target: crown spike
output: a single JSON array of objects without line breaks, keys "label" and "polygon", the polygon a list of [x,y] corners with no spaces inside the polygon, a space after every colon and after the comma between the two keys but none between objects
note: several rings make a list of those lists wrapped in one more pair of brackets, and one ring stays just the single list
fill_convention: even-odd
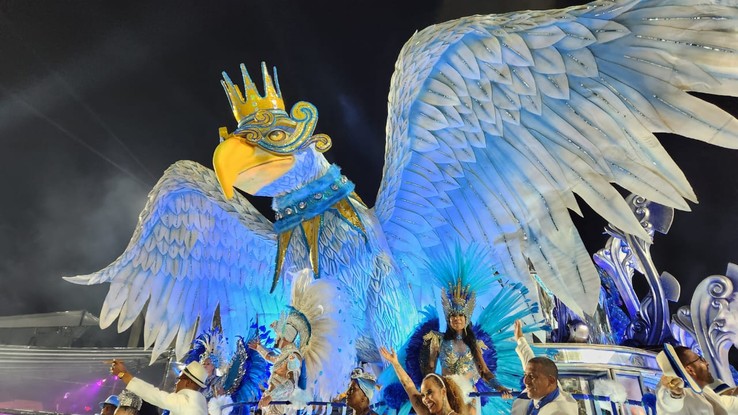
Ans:
[{"label": "crown spike", "polygon": [[[251,116],[260,110],[275,111],[284,111],[285,109],[278,84],[275,86],[266,68],[266,64],[262,62],[261,66],[264,83],[264,96],[260,94],[243,62],[240,66],[244,86],[243,95],[238,86],[234,84],[225,72],[223,72],[223,81],[221,81],[230,102],[234,116],[240,126],[248,122]],[[274,70],[276,80],[276,67]]]},{"label": "crown spike", "polygon": [[239,113],[238,109],[245,103],[244,98],[240,91],[239,87],[235,85],[225,71],[222,72],[223,79],[221,83],[225,91],[232,109],[235,118],[239,120]]},{"label": "crown spike", "polygon": [[273,75],[274,85],[276,88],[276,92],[278,97],[279,96],[281,99],[282,95],[281,90],[279,82],[277,70],[276,66],[274,67],[273,68]]},{"label": "crown spike", "polygon": [[265,97],[279,97],[279,95],[275,89],[273,82],[266,65],[265,62],[261,62],[261,67],[264,87]]},{"label": "crown spike", "polygon": [[254,112],[258,106],[258,102],[261,97],[256,86],[253,82],[247,69],[243,63],[240,64],[240,68],[244,85],[244,96],[246,99],[245,101],[248,106],[254,108]]}]

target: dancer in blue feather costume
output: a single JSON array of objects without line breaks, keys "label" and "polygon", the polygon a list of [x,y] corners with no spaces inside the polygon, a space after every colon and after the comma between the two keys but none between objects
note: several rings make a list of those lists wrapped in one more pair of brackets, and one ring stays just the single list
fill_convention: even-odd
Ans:
[{"label": "dancer in blue feather costume", "polygon": [[246,342],[259,335],[257,325],[252,325],[246,340],[238,335],[236,339],[236,348],[235,353],[230,354],[227,341],[220,328],[213,328],[199,335],[193,342],[192,347],[183,360],[185,364],[195,361],[199,362],[206,368],[208,375],[203,393],[208,401],[208,410],[210,415],[228,415],[232,409],[220,410],[225,405],[229,405],[235,402],[254,401],[259,399],[261,394],[260,386],[265,383],[268,376],[267,362],[255,351],[246,347]]},{"label": "dancer in blue feather costume", "polygon": [[[504,282],[495,271],[486,252],[480,246],[472,245],[464,251],[458,244],[453,249],[434,253],[427,265],[442,293],[442,303],[447,324],[445,333],[439,332],[440,320],[434,307],[428,307],[422,312],[424,319],[416,328],[402,350],[404,366],[410,376],[417,385],[428,373],[435,373],[440,365],[440,373],[446,376],[456,375],[455,380],[462,388],[465,394],[475,390],[480,392],[493,391],[507,392],[509,387],[518,388],[522,378],[521,365],[515,353],[515,343],[509,340],[514,335],[510,328],[515,320],[533,315],[537,310],[537,304],[527,298],[528,290],[521,284]],[[509,413],[510,407],[509,401],[482,398],[484,414]],[[472,324],[472,315],[475,310],[478,296],[498,284],[499,288],[486,305],[476,324]],[[528,326],[528,331],[545,329],[540,321]],[[385,395],[394,389],[388,387]]]}]

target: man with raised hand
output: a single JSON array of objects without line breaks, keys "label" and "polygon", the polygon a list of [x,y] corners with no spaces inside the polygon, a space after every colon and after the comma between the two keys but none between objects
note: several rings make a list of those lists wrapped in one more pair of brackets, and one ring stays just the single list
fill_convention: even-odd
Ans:
[{"label": "man with raised hand", "polygon": [[127,389],[146,401],[157,407],[169,410],[171,415],[207,415],[208,411],[206,400],[204,396],[200,391],[204,388],[207,375],[205,368],[198,362],[191,362],[183,369],[175,386],[175,392],[167,393],[144,381],[133,376],[127,369],[122,361],[113,360],[110,371],[124,382]]},{"label": "man with raised hand", "polygon": [[558,380],[558,368],[552,360],[546,357],[536,357],[533,352],[523,334],[522,321],[518,320],[514,323],[514,335],[517,343],[516,350],[524,369],[525,374],[523,380],[525,386],[524,390],[513,403],[511,415],[570,415],[578,413],[578,404],[568,393],[562,390]]}]

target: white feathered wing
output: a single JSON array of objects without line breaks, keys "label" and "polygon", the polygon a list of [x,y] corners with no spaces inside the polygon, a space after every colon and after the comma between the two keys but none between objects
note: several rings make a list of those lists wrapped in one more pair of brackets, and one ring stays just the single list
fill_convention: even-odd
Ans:
[{"label": "white feathered wing", "polygon": [[124,253],[104,269],[91,274],[64,278],[71,282],[88,285],[110,282],[110,287],[101,311],[100,324],[102,328],[108,327],[117,317],[119,333],[129,328],[147,304],[143,334],[145,348],[153,345],[152,362],[175,342],[177,359],[182,358],[198,333],[210,328],[216,308],[220,305],[221,324],[226,337],[233,337],[248,330],[251,320],[264,315],[275,318],[286,303],[286,289],[281,285],[273,294],[269,294],[276,252],[276,237],[269,222],[244,198],[238,194],[230,201],[225,199],[213,171],[192,161],[178,161],[169,168],[151,191],[134,233]]},{"label": "white feathered wing", "polygon": [[428,252],[444,241],[490,245],[505,274],[531,285],[528,263],[530,259],[543,283],[577,313],[592,312],[596,307],[600,280],[567,210],[580,213],[574,194],[579,196],[607,221],[629,233],[648,238],[613,183],[657,203],[684,210],[697,199],[683,174],[660,144],[652,132],[676,133],[732,149],[738,145],[738,124],[730,114],[684,91],[738,95],[738,10],[736,1],[623,0],[596,2],[568,9],[467,17],[426,28],[407,42],[398,59],[390,90],[385,167],[375,210],[396,260],[410,278],[421,284],[419,272]]}]

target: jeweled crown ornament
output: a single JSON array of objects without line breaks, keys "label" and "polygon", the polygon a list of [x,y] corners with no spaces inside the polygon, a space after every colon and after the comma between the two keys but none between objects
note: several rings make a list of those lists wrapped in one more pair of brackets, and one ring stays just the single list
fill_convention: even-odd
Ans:
[{"label": "jeweled crown ornament", "polygon": [[220,82],[223,86],[230,102],[234,116],[237,121],[239,127],[251,121],[259,110],[280,112],[286,114],[281,92],[279,86],[276,68],[274,68],[274,76],[275,84],[270,76],[264,61],[261,65],[265,95],[261,96],[243,63],[240,66],[244,83],[244,94],[242,94],[238,86],[234,84],[225,72],[223,72],[224,80]]},{"label": "jeweled crown ornament", "polygon": [[475,306],[476,299],[476,295],[471,289],[469,285],[464,286],[460,277],[455,284],[442,289],[442,305],[447,319],[455,315],[463,315],[467,318],[467,322],[469,322]]},{"label": "jeweled crown ornament", "polygon": [[[287,114],[279,85],[276,68],[273,69],[274,79],[270,76],[265,63],[261,62],[261,67],[264,86],[264,95],[261,95],[252,80],[244,64],[240,64],[244,86],[243,95],[238,86],[234,84],[224,71],[221,83],[228,97],[234,117],[238,123],[238,128],[231,134],[244,140],[249,144],[258,146],[267,151],[277,154],[289,154],[315,144],[315,149],[320,152],[326,152],[332,145],[330,137],[325,134],[313,134],[317,123],[318,115],[316,107],[306,101],[300,101],[293,106],[289,114]],[[231,135],[225,127],[221,127],[219,133],[222,141]]]}]

